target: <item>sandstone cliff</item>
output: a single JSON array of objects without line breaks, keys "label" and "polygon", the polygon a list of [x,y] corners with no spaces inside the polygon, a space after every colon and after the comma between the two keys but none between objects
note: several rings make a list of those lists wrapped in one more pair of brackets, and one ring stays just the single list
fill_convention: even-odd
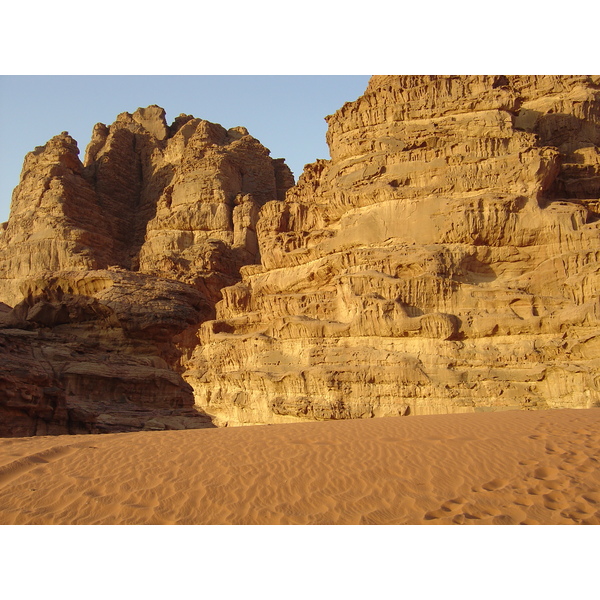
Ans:
[{"label": "sandstone cliff", "polygon": [[259,260],[255,229],[259,209],[265,202],[281,199],[295,180],[282,159],[271,159],[267,150],[242,127],[230,129],[182,114],[168,127],[163,109],[155,106],[121,114],[113,125],[96,124],[82,164],[76,143],[65,131],[26,156],[20,182],[14,192],[9,221],[0,231],[0,354],[0,435],[23,435],[209,426],[211,420],[194,406],[193,390],[181,377],[183,357],[194,349],[198,324],[214,316],[214,304],[220,297],[220,288],[238,281],[240,266]]},{"label": "sandstone cliff", "polygon": [[10,304],[22,299],[29,279],[49,271],[104,269],[114,267],[181,280],[191,284],[218,301],[220,286],[236,281],[239,266],[258,260],[255,227],[258,210],[267,201],[283,198],[287,189],[294,184],[293,176],[282,160],[270,158],[267,150],[242,127],[225,130],[222,126],[181,114],[170,127],[166,125],[164,108],[151,106],[132,113],[122,113],[110,127],[100,123],[95,127],[82,164],[76,143],[65,131],[26,156],[20,182],[13,195],[10,217],[2,234],[0,252],[0,299]]},{"label": "sandstone cliff", "polygon": [[197,403],[221,425],[489,410],[597,406],[600,402],[600,325],[598,308],[600,163],[600,78],[579,76],[373,77],[364,95],[327,118],[331,160],[310,164],[284,201],[265,204],[257,226],[262,265],[244,267],[242,282],[222,290],[223,299],[217,306],[217,319],[202,325],[197,346],[183,376],[193,386]]},{"label": "sandstone cliff", "polygon": [[154,106],[120,115],[112,126],[97,125],[82,164],[74,141],[65,132],[26,157],[21,182],[14,194],[10,220],[0,231],[0,354],[6,358],[0,370],[0,435],[174,428],[494,410],[600,406],[599,228],[600,224],[600,77],[577,76],[375,76],[362,97],[327,117],[331,159],[308,164],[297,185],[282,159],[270,159],[268,151],[243,128],[229,129],[181,114],[169,127],[162,109]]}]

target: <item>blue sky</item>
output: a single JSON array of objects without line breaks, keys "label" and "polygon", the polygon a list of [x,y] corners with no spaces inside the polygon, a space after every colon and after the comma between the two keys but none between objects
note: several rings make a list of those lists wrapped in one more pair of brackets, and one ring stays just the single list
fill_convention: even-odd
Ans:
[{"label": "blue sky", "polygon": [[270,150],[273,158],[285,157],[297,180],[305,164],[320,158],[330,158],[325,139],[327,127],[323,117],[334,112],[346,102],[355,100],[364,92],[370,76],[294,76],[250,76],[93,76],[0,76],[0,221],[7,220],[12,191],[17,184],[25,154],[64,130],[77,140],[82,160],[94,123],[111,124],[122,111],[134,112],[138,107],[156,104],[165,108],[169,124],[182,112],[223,125],[227,128],[240,125],[245,127]]}]

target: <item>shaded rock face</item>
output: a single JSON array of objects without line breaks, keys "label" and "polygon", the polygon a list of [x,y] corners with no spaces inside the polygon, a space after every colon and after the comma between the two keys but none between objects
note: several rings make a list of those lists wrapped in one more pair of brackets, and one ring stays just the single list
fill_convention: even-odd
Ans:
[{"label": "shaded rock face", "polygon": [[296,186],[288,191],[285,201],[265,204],[256,228],[262,265],[242,267],[242,282],[223,289],[216,318],[199,329],[200,342],[185,365],[184,378],[193,386],[197,404],[219,424],[242,424],[511,409],[597,406],[600,402],[598,367],[600,339],[599,304],[600,78],[581,76],[373,76],[364,95],[327,118],[331,160],[308,165]]},{"label": "shaded rock face", "polygon": [[0,436],[41,435],[211,427],[211,418],[195,408],[192,388],[181,378],[179,363],[189,337],[193,337],[197,324],[211,315],[211,308],[200,292],[183,283],[136,273],[97,270],[64,272],[28,282],[30,294],[13,308],[5,307],[0,316]]},{"label": "shaded rock face", "polygon": [[240,266],[258,261],[259,251],[255,230],[259,210],[264,203],[282,198],[295,180],[282,159],[271,159],[267,150],[242,127],[230,129],[182,114],[168,127],[162,108],[154,106],[119,115],[113,125],[96,124],[82,164],[76,143],[65,131],[26,156],[19,186],[14,191],[10,217],[0,234],[0,435],[29,435],[211,426],[210,419],[194,406],[193,390],[182,378],[183,362],[197,344],[196,332],[200,323],[214,316],[214,303],[220,299],[220,288],[238,282]]}]

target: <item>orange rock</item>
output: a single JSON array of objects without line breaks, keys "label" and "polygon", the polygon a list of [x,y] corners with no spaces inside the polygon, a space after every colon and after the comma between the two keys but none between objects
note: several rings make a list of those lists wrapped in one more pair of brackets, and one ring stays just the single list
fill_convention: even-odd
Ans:
[{"label": "orange rock", "polygon": [[538,76],[373,76],[364,95],[327,118],[331,160],[309,164],[284,203],[267,203],[256,226],[263,267],[244,267],[242,282],[222,290],[224,300],[217,305],[217,321],[205,323],[184,377],[195,389],[196,402],[220,424],[235,424],[552,407],[588,407],[600,404],[596,344],[600,331],[598,308],[599,267],[598,258],[600,103],[597,77]]},{"label": "orange rock", "polygon": [[585,76],[373,76],[364,95],[327,118],[331,159],[308,164],[295,187],[289,170],[242,127],[229,129],[183,114],[168,126],[161,108],[154,106],[120,115],[112,126],[96,125],[82,165],[74,142],[65,132],[27,156],[8,224],[0,230],[0,303],[0,335],[22,358],[4,363],[6,436],[24,431],[113,431],[168,427],[230,425],[494,410],[600,406],[599,228],[600,224],[600,78]]},{"label": "orange rock", "polygon": [[112,126],[96,125],[82,165],[76,143],[65,131],[26,156],[19,186],[15,189],[9,221],[0,232],[0,295],[5,310],[0,311],[0,337],[18,348],[19,358],[7,357],[0,365],[0,412],[3,422],[0,435],[120,431],[148,428],[210,427],[210,419],[195,408],[192,389],[181,377],[183,355],[190,353],[196,343],[195,331],[201,322],[213,316],[222,285],[236,283],[241,265],[257,261],[256,222],[262,204],[282,197],[294,179],[282,159],[270,159],[269,152],[242,127],[226,130],[220,126],[183,114],[167,127],[164,110],[155,105],[131,114],[123,112]]}]

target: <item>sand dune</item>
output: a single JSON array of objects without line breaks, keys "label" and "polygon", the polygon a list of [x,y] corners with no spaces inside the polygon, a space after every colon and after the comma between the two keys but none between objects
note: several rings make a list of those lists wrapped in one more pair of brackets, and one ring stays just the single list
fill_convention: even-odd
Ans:
[{"label": "sand dune", "polygon": [[448,415],[279,425],[224,429],[0,439],[0,524],[554,524],[600,524],[600,409]]}]

